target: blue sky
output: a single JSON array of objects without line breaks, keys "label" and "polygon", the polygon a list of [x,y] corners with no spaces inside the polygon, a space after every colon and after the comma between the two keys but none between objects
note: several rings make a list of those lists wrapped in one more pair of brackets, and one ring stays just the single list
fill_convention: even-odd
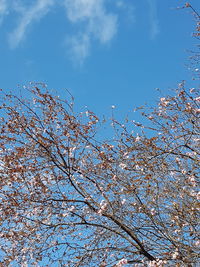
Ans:
[{"label": "blue sky", "polygon": [[[176,9],[185,5],[185,1],[173,0],[0,0],[0,88],[12,90],[18,90],[16,85],[24,85],[31,81],[47,83],[48,87],[57,90],[61,96],[67,87],[74,96],[76,104],[81,108],[87,106],[98,114],[107,114],[113,105],[117,106],[117,111],[124,115],[132,109],[145,102],[154,103],[157,97],[155,88],[159,88],[165,93],[170,88],[175,87],[177,83],[189,76],[186,65],[189,54],[185,50],[194,48],[195,41],[191,36],[195,25],[190,9]],[[190,2],[196,10],[200,10],[200,0],[191,0]]]}]

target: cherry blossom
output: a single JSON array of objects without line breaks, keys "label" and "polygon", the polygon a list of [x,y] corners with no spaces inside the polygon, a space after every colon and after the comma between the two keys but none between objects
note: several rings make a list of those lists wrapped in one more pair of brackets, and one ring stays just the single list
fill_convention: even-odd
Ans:
[{"label": "cherry blossom", "polygon": [[[119,266],[128,265],[138,267],[197,266],[199,262],[199,206],[200,194],[199,190],[200,148],[200,127],[199,85],[195,77],[191,82],[181,82],[170,95],[159,97],[159,103],[151,108],[146,106],[142,108],[142,115],[145,119],[140,122],[133,121],[132,115],[119,122],[112,113],[112,119],[102,120],[90,110],[79,112],[74,111],[73,97],[67,95],[58,97],[55,93],[49,91],[46,85],[35,82],[23,87],[24,94],[6,93],[1,89],[0,146],[0,256],[0,266]],[[107,127],[109,127],[109,138],[107,135]],[[192,8],[190,4],[186,4],[187,8]]]}]

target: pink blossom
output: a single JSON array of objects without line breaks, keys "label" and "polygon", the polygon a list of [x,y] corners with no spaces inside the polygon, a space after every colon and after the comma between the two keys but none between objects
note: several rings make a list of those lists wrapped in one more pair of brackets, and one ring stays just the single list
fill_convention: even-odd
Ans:
[{"label": "pink blossom", "polygon": [[75,206],[71,206],[68,210],[72,212],[75,211]]},{"label": "pink blossom", "polygon": [[135,138],[135,142],[139,142],[141,138],[142,137],[138,136]]},{"label": "pink blossom", "polygon": [[107,204],[105,200],[102,200],[100,204],[100,208],[97,213],[101,215],[106,209],[107,208]]},{"label": "pink blossom", "polygon": [[126,164],[122,163],[120,163],[119,166],[120,168],[124,169],[128,166]]},{"label": "pink blossom", "polygon": [[124,205],[126,201],[126,199],[123,199],[121,202],[122,205]]},{"label": "pink blossom", "polygon": [[156,213],[156,211],[153,207],[151,210],[151,215],[153,215],[153,217]]},{"label": "pink blossom", "polygon": [[116,180],[116,176],[115,174],[112,178],[115,182]]},{"label": "pink blossom", "polygon": [[121,259],[116,265],[116,267],[121,267],[122,265],[127,264],[127,259]]},{"label": "pink blossom", "polygon": [[150,261],[152,262],[148,263],[148,267],[162,267],[167,263],[166,260],[162,260],[156,259],[158,260]]},{"label": "pink blossom", "polygon": [[189,181],[192,185],[194,188],[197,184],[196,183],[195,177],[194,176],[190,176],[188,179]]},{"label": "pink blossom", "polygon": [[163,107],[168,106],[166,105],[170,102],[167,100],[166,101],[166,97],[165,99],[164,97],[160,99],[161,105],[161,106],[165,106]]},{"label": "pink blossom", "polygon": [[177,259],[179,255],[178,251],[175,251],[172,256],[173,259]]}]

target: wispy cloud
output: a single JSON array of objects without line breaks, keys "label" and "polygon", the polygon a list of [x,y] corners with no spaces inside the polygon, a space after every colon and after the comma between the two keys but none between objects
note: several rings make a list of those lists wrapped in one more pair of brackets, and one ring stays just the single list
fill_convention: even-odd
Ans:
[{"label": "wispy cloud", "polygon": [[[3,17],[11,12],[15,12],[18,21],[13,31],[8,34],[8,41],[11,49],[15,49],[27,36],[28,30],[34,23],[38,22],[55,7],[60,6],[64,11],[66,15],[66,18],[71,25],[74,26],[73,35],[66,33],[66,37],[67,41],[65,43],[67,47],[66,49],[71,57],[77,64],[82,64],[91,52],[93,41],[96,41],[103,45],[109,44],[116,34],[118,29],[119,14],[125,16],[124,13],[128,16],[130,9],[131,11],[131,16],[133,9],[130,8],[130,4],[124,3],[123,0],[110,1],[106,0],[33,0],[0,0],[0,23]],[[108,3],[115,8],[111,12],[108,8]],[[123,10],[123,12],[119,12]]]},{"label": "wispy cloud", "polygon": [[[108,13],[105,8],[105,0],[65,0],[64,3],[66,10],[66,14],[69,21],[73,24],[80,24],[80,29],[78,33],[72,37],[68,37],[68,41],[67,42],[70,48],[70,52],[71,56],[81,64],[88,55],[91,45],[92,40],[94,39],[98,40],[101,44],[106,44],[112,40],[117,31],[117,14]],[[82,24],[86,25],[83,29]]]},{"label": "wispy cloud", "polygon": [[14,31],[9,34],[9,43],[11,48],[14,48],[18,46],[20,42],[24,39],[26,32],[28,28],[33,22],[38,21],[48,13],[50,9],[54,2],[54,0],[37,0],[34,5],[28,8],[25,8],[20,2],[16,2],[15,7],[15,9],[21,13],[20,16],[22,18],[20,18],[18,26],[14,29]]},{"label": "wispy cloud", "polygon": [[3,18],[8,12],[8,1],[6,0],[0,0],[0,25],[2,23],[3,19]]},{"label": "wispy cloud", "polygon": [[147,1],[149,5],[149,9],[150,25],[150,35],[151,39],[155,39],[156,37],[159,33],[160,32],[159,25],[158,17],[157,12],[157,5],[156,0],[147,0]]},{"label": "wispy cloud", "polygon": [[117,8],[118,8],[125,13],[125,16],[124,16],[127,22],[132,26],[132,25],[135,21],[136,18],[135,13],[135,5],[133,5],[133,1],[131,0],[126,1],[122,0],[116,0],[115,3]]},{"label": "wispy cloud", "polygon": [[89,37],[87,33],[86,34],[82,33],[78,33],[80,34],[72,36],[68,38],[67,37],[66,43],[69,48],[68,54],[73,62],[74,63],[77,65],[78,62],[78,65],[82,65],[85,59],[86,58],[88,57],[90,52],[90,48],[91,42]]}]

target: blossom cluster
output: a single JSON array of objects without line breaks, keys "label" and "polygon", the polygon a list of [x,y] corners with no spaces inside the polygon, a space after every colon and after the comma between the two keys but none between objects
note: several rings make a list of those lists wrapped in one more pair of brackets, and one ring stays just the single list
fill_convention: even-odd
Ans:
[{"label": "blossom cluster", "polygon": [[127,262],[127,259],[124,259],[124,258],[120,260],[116,265],[116,267],[120,267],[126,264],[127,264],[128,260]]},{"label": "blossom cluster", "polygon": [[105,200],[102,200],[100,203],[100,208],[97,213],[101,215],[102,215],[102,214],[107,208],[107,204]]}]

